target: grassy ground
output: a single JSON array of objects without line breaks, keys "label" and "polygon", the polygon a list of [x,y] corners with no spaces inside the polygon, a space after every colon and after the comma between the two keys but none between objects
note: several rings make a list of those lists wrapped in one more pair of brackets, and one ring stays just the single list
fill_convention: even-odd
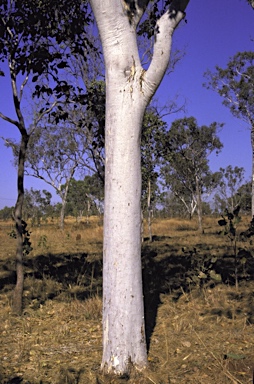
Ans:
[{"label": "grassy ground", "polygon": [[[254,250],[250,241],[238,241],[237,248],[244,252],[238,267],[239,288],[235,287],[235,267],[232,246],[227,236],[218,235],[219,227],[215,218],[205,218],[205,232],[202,236],[196,231],[197,225],[195,221],[175,220],[155,220],[153,224],[154,239],[152,243],[144,242],[142,251],[145,309],[149,367],[143,374],[132,373],[129,378],[117,378],[101,376],[100,365],[102,351],[101,312],[102,225],[96,217],[89,222],[77,225],[71,220],[67,220],[65,229],[60,231],[54,223],[31,229],[32,251],[26,259],[26,273],[24,297],[24,312],[21,318],[11,314],[11,295],[15,279],[15,241],[8,236],[12,228],[12,223],[0,222],[0,358],[0,384],[8,384],[104,384],[114,383],[199,384],[253,383],[254,353],[254,257]],[[249,221],[245,218],[237,232],[245,230]],[[209,272],[212,268],[214,279],[209,278]]]}]

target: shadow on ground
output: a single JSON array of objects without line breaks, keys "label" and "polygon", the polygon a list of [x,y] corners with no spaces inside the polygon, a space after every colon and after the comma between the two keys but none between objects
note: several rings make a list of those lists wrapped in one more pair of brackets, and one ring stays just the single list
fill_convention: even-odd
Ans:
[{"label": "shadow on ground", "polygon": [[[211,287],[219,282],[211,279],[208,272],[206,279],[204,276],[210,267],[210,261],[212,257],[210,251],[199,249],[183,249],[170,245],[166,237],[156,237],[152,243],[145,242],[142,248],[143,282],[147,343],[149,348],[150,340],[156,321],[157,311],[160,304],[160,294],[165,293],[171,293],[176,302],[183,292],[187,292],[194,286],[202,287],[205,283]],[[25,285],[24,296],[25,306],[36,308],[49,299],[67,300],[75,298],[79,300],[84,300],[88,297],[95,294],[101,294],[102,288],[102,253],[91,254],[77,253],[75,254],[50,254],[29,258],[25,262]],[[220,277],[219,283],[235,284],[235,258],[221,251],[222,256],[213,263],[212,267],[215,274]],[[4,272],[0,277],[0,289],[2,293],[10,293],[15,283],[15,266],[12,260],[0,261],[0,269]],[[246,262],[238,266],[238,281],[253,280],[254,259],[250,253],[245,255]],[[248,304],[249,321],[254,323],[254,296],[247,298]],[[202,278],[198,277],[201,270],[203,274]]]},{"label": "shadow on ground", "polygon": [[[167,243],[167,238],[155,236],[152,243],[146,242],[142,250],[143,275],[146,333],[148,349],[150,345],[150,340],[156,323],[157,311],[160,304],[160,295],[170,293],[173,300],[177,301],[184,292],[188,292],[195,287],[198,288],[207,287],[212,288],[218,284],[225,284],[234,286],[236,282],[236,270],[238,283],[240,284],[254,279],[253,271],[254,269],[254,258],[250,252],[244,252],[244,259],[240,257],[237,259],[224,247],[216,250],[222,256],[214,258],[210,250],[201,244],[198,245],[198,249],[192,247],[188,249],[175,245],[173,246]],[[230,298],[237,302],[241,303],[238,310],[239,314],[247,314],[249,323],[254,323],[254,295],[252,291],[241,295],[236,294]],[[219,308],[217,315],[232,318],[233,315],[231,310],[227,308]],[[179,248],[181,251],[179,255]]]}]

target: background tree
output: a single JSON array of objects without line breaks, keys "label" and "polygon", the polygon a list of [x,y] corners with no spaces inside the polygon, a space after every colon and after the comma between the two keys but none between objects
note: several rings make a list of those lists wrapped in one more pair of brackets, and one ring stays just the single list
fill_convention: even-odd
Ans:
[{"label": "background tree", "polygon": [[[75,104],[75,114],[69,114],[68,118],[72,125],[75,126],[79,134],[79,142],[80,146],[86,149],[85,156],[80,156],[80,166],[89,169],[93,173],[97,173],[104,185],[104,172],[105,154],[104,147],[105,125],[105,82],[101,80],[92,79],[88,85],[86,85],[86,93],[77,98],[75,101],[81,104],[77,107]],[[96,67],[98,60],[92,65]]]},{"label": "background tree", "polygon": [[223,99],[223,104],[228,107],[234,116],[243,120],[249,125],[251,134],[252,160],[252,215],[254,215],[254,52],[251,51],[247,52],[239,52],[229,61],[226,68],[224,69],[217,66],[214,74],[209,71],[205,74],[208,80],[208,88],[211,88],[217,92]]},{"label": "background tree", "polygon": [[[64,227],[65,206],[66,207],[68,191],[70,182],[74,175],[80,163],[80,158],[84,155],[85,149],[79,142],[79,136],[70,124],[66,121],[54,126],[41,127],[32,135],[28,151],[26,165],[26,171],[27,175],[40,179],[55,189],[55,190],[61,199],[60,228]],[[61,187],[65,184],[65,188]]]},{"label": "background tree", "polygon": [[213,122],[210,126],[201,126],[199,127],[195,118],[191,117],[180,119],[173,122],[167,134],[166,142],[169,149],[165,155],[164,160],[164,165],[162,172],[166,185],[170,186],[171,191],[182,201],[189,213],[191,218],[196,208],[197,209],[199,225],[199,231],[203,232],[202,219],[202,195],[210,193],[215,187],[218,182],[218,173],[212,173],[209,168],[208,156],[214,151],[219,152],[222,147],[222,144],[217,135],[218,128],[222,125]]},{"label": "background tree", "polygon": [[152,242],[152,231],[151,224],[152,212],[155,208],[156,202],[158,199],[159,192],[158,179],[159,175],[158,170],[159,159],[161,155],[161,139],[165,130],[166,124],[162,119],[157,108],[154,105],[147,108],[144,116],[141,137],[141,156],[142,178],[142,216],[147,211],[149,238]]},{"label": "background tree", "polygon": [[8,220],[12,219],[13,215],[14,207],[9,207],[5,206],[4,208],[0,210],[0,219],[3,220]]},{"label": "background tree", "polygon": [[31,222],[32,226],[37,225],[39,226],[41,224],[41,220],[43,217],[45,218],[48,212],[48,208],[50,205],[52,196],[51,193],[46,190],[40,191],[32,188],[29,190],[25,190],[24,207],[24,216],[26,220],[31,218]]},{"label": "background tree", "polygon": [[[85,169],[93,172],[97,172],[100,178],[104,183],[104,133],[105,111],[105,85],[103,81],[89,80],[87,72],[83,67],[86,75],[75,72],[76,69],[72,69],[68,66],[65,70],[68,77],[70,70],[73,79],[68,79],[70,85],[75,80],[85,81],[82,88],[77,87],[77,92],[70,91],[67,101],[56,101],[57,109],[51,111],[50,115],[45,118],[41,118],[39,123],[34,124],[35,127],[31,129],[30,140],[26,156],[26,174],[33,177],[40,179],[55,189],[61,199],[60,224],[60,228],[64,228],[64,220],[69,184],[77,169]],[[43,97],[43,101],[34,105],[36,117],[39,111],[44,111],[44,104],[48,105],[49,101],[52,97],[51,92],[48,98]],[[17,160],[19,145],[9,138],[5,145],[12,147],[15,159]],[[79,55],[72,60],[71,64],[80,67],[83,62]],[[99,60],[97,60],[93,64],[94,68]]]},{"label": "background tree", "polygon": [[[60,228],[64,227],[65,208],[66,204],[69,184],[79,165],[80,148],[74,131],[67,122],[62,122],[61,125],[55,125],[39,126],[32,132],[26,153],[25,170],[25,174],[42,180],[53,188],[61,198],[60,224]],[[13,150],[14,158],[16,158],[20,146],[13,141],[8,140],[6,145],[11,146]],[[63,190],[62,185],[66,185]],[[84,153],[82,148],[82,154]]]},{"label": "background tree", "polygon": [[186,217],[187,214],[189,218],[190,216],[188,203],[186,208],[185,204],[171,191],[170,187],[169,187],[165,189],[164,189],[161,195],[161,203],[163,216],[168,217],[175,217],[177,218],[182,217]]},{"label": "background tree", "polygon": [[[5,114],[4,110],[0,110],[0,118],[17,127],[21,137],[18,158],[17,186],[18,194],[14,212],[14,217],[16,228],[17,247],[16,254],[16,271],[17,277],[13,300],[13,311],[20,314],[22,310],[22,298],[24,278],[23,265],[23,235],[22,212],[24,197],[24,167],[27,148],[31,132],[27,131],[30,124],[29,117],[25,116],[23,106],[24,92],[30,81],[34,82],[33,89],[29,88],[29,94],[35,95],[54,93],[57,99],[65,97],[68,86],[67,82],[58,81],[59,70],[67,64],[64,59],[66,50],[62,43],[68,41],[69,45],[68,55],[71,51],[84,51],[89,44],[85,34],[85,25],[91,20],[86,3],[82,1],[60,1],[54,4],[49,0],[44,2],[27,0],[22,2],[2,0],[0,4],[0,57],[1,63],[0,76],[9,76],[12,91],[13,105],[16,116],[14,118]],[[36,117],[37,123],[46,114],[50,112],[56,105],[54,100],[50,105],[46,105]],[[39,79],[43,74],[54,82],[54,90],[40,83]]]},{"label": "background tree", "polygon": [[173,32],[185,15],[185,9],[189,1],[185,0],[171,1],[170,5],[165,1],[165,9],[159,11],[157,2],[153,3],[154,16],[149,33],[153,36],[154,47],[152,60],[146,68],[142,67],[137,42],[137,28],[149,1],[124,1],[114,0],[101,2],[90,0],[91,4],[98,27],[103,49],[106,74],[105,168],[104,246],[103,279],[103,349],[102,367],[105,371],[120,374],[128,372],[130,363],[135,367],[144,368],[147,364],[142,286],[141,253],[141,166],[140,143],[143,116],[146,108],[159,85],[168,66]]},{"label": "background tree", "polygon": [[[69,191],[67,197],[67,202],[66,209],[69,215],[76,217],[76,221],[80,221],[83,217],[84,213],[90,211],[90,202],[88,202],[87,191],[87,186],[84,180],[75,180],[73,177],[70,181],[69,187]],[[65,185],[63,185],[61,189],[65,189]]]},{"label": "background tree", "polygon": [[239,195],[240,197],[240,201],[241,211],[242,213],[247,215],[251,214],[251,197],[252,185],[251,181],[247,182],[246,182],[240,186],[236,193],[238,197]]},{"label": "background tree", "polygon": [[72,179],[69,186],[69,190],[67,200],[68,210],[69,214],[71,214],[76,217],[77,220],[81,220],[82,216],[85,215],[87,216],[87,223],[89,217],[91,213],[98,214],[102,214],[103,198],[103,184],[97,174],[93,174],[92,176],[89,175],[85,176],[84,180],[78,180]]},{"label": "background tree", "polygon": [[235,166],[234,168],[230,165],[225,168],[220,168],[221,177],[214,199],[216,209],[219,213],[223,213],[227,208],[232,213],[236,207],[241,205],[242,195],[238,191],[243,183],[244,179],[244,172],[245,174],[244,168]]}]

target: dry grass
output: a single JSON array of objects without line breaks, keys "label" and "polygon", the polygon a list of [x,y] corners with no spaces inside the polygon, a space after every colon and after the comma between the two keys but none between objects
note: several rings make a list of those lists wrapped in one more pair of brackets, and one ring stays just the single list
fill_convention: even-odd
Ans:
[{"label": "dry grass", "polygon": [[[27,308],[23,317],[19,318],[10,315],[10,307],[2,305],[1,312],[2,317],[1,328],[2,372],[3,377],[1,383],[5,382],[4,377],[9,377],[9,381],[12,377],[22,376],[29,383],[73,383],[80,382],[87,383],[92,382],[92,370],[98,371],[101,354],[101,328],[100,324],[101,300],[96,297],[83,303],[75,300],[69,303],[49,301],[36,310]],[[76,381],[82,374],[82,381]]]},{"label": "dry grass", "polygon": [[[113,383],[148,384],[249,384],[253,383],[254,351],[254,285],[253,276],[241,282],[238,290],[233,286],[223,284],[196,286],[185,286],[178,276],[178,285],[172,282],[176,280],[178,264],[171,265],[177,258],[177,263],[186,257],[181,248],[191,249],[195,247],[202,253],[223,255],[231,250],[227,238],[217,235],[218,227],[215,219],[205,218],[205,235],[198,235],[196,222],[181,220],[155,220],[153,224],[154,234],[158,237],[152,244],[145,243],[143,250],[144,265],[151,271],[148,282],[144,274],[147,318],[151,309],[155,310],[156,320],[152,330],[149,353],[149,368],[143,373],[132,373],[129,379],[103,376],[100,371],[100,364],[102,351],[101,316],[102,306],[100,294],[101,279],[100,275],[102,244],[102,227],[95,217],[89,225],[82,223],[78,228],[72,220],[67,220],[66,227],[62,232],[55,225],[33,228],[31,238],[34,249],[27,261],[25,287],[25,305],[23,317],[16,317],[11,314],[11,291],[13,287],[12,274],[14,267],[15,242],[8,237],[7,233],[11,227],[10,223],[0,223],[1,258],[0,325],[0,384],[24,383],[29,384],[105,384]],[[251,244],[238,244],[247,247],[253,252]],[[82,271],[81,264],[86,265]]]},{"label": "dry grass", "polygon": [[173,304],[169,296],[164,297],[158,312],[157,323],[153,336],[150,356],[150,360],[156,359],[161,350],[159,366],[166,368],[171,383],[210,383],[252,383],[253,355],[252,345],[253,341],[253,325],[247,325],[245,314],[237,315],[235,310],[233,318],[227,314],[226,308],[234,309],[235,303],[227,298],[232,288],[218,286],[212,290],[204,290],[197,297],[193,297],[192,293],[183,295],[178,302]]},{"label": "dry grass", "polygon": [[[98,250],[98,246],[102,241],[103,230],[102,227],[102,220],[97,217],[90,217],[88,224],[84,221],[78,223],[72,218],[67,217],[65,221],[65,226],[63,230],[58,227],[57,221],[47,224],[43,224],[39,227],[28,227],[31,233],[31,239],[33,248],[33,252],[29,256],[35,256],[42,253],[49,252],[59,253],[72,252],[92,252]],[[14,254],[15,254],[15,239],[11,240],[8,234],[15,228],[12,221],[5,222],[1,220],[0,225],[0,235],[1,241],[0,256],[5,258]]]}]

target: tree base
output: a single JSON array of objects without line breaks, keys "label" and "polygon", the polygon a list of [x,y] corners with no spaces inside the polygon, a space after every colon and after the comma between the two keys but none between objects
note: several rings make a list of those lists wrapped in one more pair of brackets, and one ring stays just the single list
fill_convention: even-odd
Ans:
[{"label": "tree base", "polygon": [[102,373],[98,376],[97,377],[97,384],[124,384],[125,382],[129,384],[146,384],[150,382],[150,379],[147,378],[152,374],[146,366],[142,368],[138,367],[135,367],[131,362],[128,366],[128,372],[120,374],[121,373],[112,372],[108,372],[106,367],[104,366],[102,369]]}]

